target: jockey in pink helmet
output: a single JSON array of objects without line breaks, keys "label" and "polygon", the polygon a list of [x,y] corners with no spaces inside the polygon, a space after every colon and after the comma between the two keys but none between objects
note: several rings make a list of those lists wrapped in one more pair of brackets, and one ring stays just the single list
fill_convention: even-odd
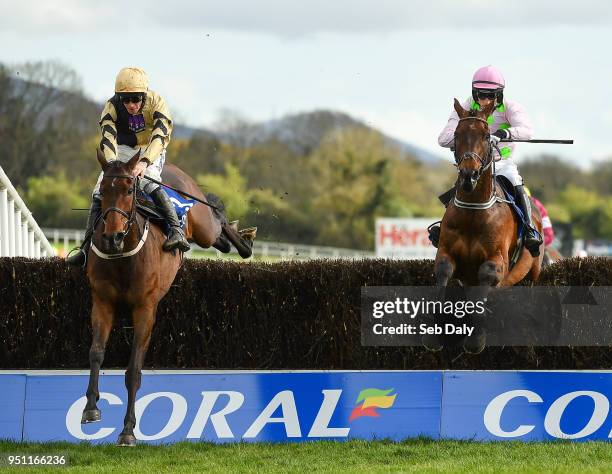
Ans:
[{"label": "jockey in pink helmet", "polygon": [[[523,185],[523,180],[513,159],[514,143],[510,142],[499,143],[503,139],[532,139],[532,128],[531,121],[522,105],[516,102],[504,98],[505,81],[503,76],[499,70],[493,66],[489,65],[478,69],[474,74],[472,80],[472,95],[461,104],[465,110],[479,110],[494,103],[495,108],[487,120],[491,134],[490,138],[493,145],[496,162],[495,167],[496,174],[506,177],[514,186],[517,202],[526,217],[526,221],[528,228],[524,236],[524,245],[534,257],[539,255],[539,248],[542,243],[542,237],[533,225],[530,202]],[[454,147],[454,134],[459,118],[454,109],[446,125],[440,134],[438,140],[441,146],[449,148]],[[440,230],[439,226],[433,225],[430,229],[430,239],[437,248]],[[454,195],[454,188],[451,192],[446,193],[441,197],[446,207]]]}]

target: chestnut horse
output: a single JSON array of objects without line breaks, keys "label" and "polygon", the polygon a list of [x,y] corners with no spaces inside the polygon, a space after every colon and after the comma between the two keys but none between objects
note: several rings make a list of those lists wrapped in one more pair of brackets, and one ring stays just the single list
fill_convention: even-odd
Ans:
[{"label": "chestnut horse", "polygon": [[[86,396],[87,400],[82,417],[82,424],[101,420],[101,413],[97,406],[99,398],[98,380],[100,367],[104,358],[105,349],[118,308],[130,309],[134,331],[131,355],[125,376],[128,398],[124,427],[118,439],[119,446],[133,446],[137,443],[134,435],[136,394],[141,384],[141,371],[149,344],[159,302],[167,293],[181,265],[182,255],[179,251],[165,252],[161,249],[166,237],[161,229],[139,214],[136,209],[137,178],[132,175],[139,158],[139,152],[126,163],[115,161],[108,163],[98,150],[98,160],[105,174],[101,183],[102,213],[96,224],[87,262],[87,273],[91,288],[93,305],[91,319],[93,337],[89,355],[90,363],[90,377]],[[254,232],[242,237],[234,227],[228,224],[223,213],[197,202],[188,214],[186,237],[205,248],[215,246],[223,251],[228,251],[228,240],[235,244],[243,258],[250,256]],[[175,166],[167,165],[163,172],[164,181],[206,202],[206,198],[192,179]]]},{"label": "chestnut horse", "polygon": [[[523,248],[514,266],[510,268],[511,257],[516,248],[520,223],[518,218],[504,199],[501,187],[494,179],[493,145],[491,145],[487,117],[492,112],[493,104],[485,111],[465,111],[455,98],[454,106],[460,119],[455,132],[455,156],[458,173],[455,198],[447,208],[442,221],[439,245],[435,261],[435,273],[438,286],[446,286],[453,276],[466,286],[492,287],[497,286],[511,286],[523,279],[528,273],[534,282],[539,277],[544,249],[540,249],[540,256],[535,258]],[[531,205],[537,231],[542,232],[541,218],[536,206]]]}]

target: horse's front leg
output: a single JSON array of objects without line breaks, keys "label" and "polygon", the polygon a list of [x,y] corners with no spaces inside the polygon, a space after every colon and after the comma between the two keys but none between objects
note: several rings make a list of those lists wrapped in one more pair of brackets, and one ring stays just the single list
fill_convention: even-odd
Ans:
[{"label": "horse's front leg", "polygon": [[[471,301],[486,301],[491,288],[499,285],[503,277],[504,271],[504,262],[500,252],[498,254],[488,259],[481,264],[478,271],[478,287],[469,288],[468,296]],[[482,318],[474,316],[472,323],[473,325],[472,334],[466,337],[463,343],[464,350],[468,353],[477,354],[483,351],[486,345],[486,332],[483,326]]]},{"label": "horse's front leg", "polygon": [[[441,301],[445,301],[445,297],[446,287],[454,272],[454,259],[440,246],[437,253],[434,265],[434,272],[436,279],[436,284],[439,288],[439,293],[438,297]],[[424,347],[431,351],[440,351],[443,347],[443,340],[439,335],[426,333],[422,336],[421,341]],[[434,319],[428,318],[427,323],[432,325],[436,322]]]},{"label": "horse's front leg", "polygon": [[97,402],[99,399],[99,390],[98,385],[99,375],[99,371],[104,359],[105,349],[113,323],[114,317],[114,309],[112,305],[103,301],[94,294],[91,320],[93,336],[89,354],[90,366],[90,375],[88,388],[86,394],[87,398],[87,402],[82,415],[81,423],[88,423],[100,421],[101,417],[101,413],[97,406]]},{"label": "horse's front leg", "polygon": [[128,401],[124,423],[124,427],[118,439],[118,446],[136,446],[136,439],[134,435],[134,429],[136,424],[135,407],[136,395],[141,385],[141,372],[149,345],[151,335],[155,320],[157,305],[149,305],[140,307],[134,309],[132,314],[134,330],[134,334],[130,359],[129,363],[125,376],[125,383],[128,393]]},{"label": "horse's front leg", "polygon": [[503,279],[504,273],[504,262],[500,252],[496,255],[484,261],[480,266],[478,272],[478,276],[479,286],[488,288],[498,286]]},{"label": "horse's front leg", "polygon": [[455,267],[454,259],[447,253],[443,249],[439,249],[437,253],[435,262],[434,267],[434,273],[436,277],[436,286],[447,286],[450,279],[454,273]]}]

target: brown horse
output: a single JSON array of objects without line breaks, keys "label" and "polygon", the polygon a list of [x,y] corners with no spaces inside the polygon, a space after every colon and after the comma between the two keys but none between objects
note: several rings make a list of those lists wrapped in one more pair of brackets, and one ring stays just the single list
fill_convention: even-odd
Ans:
[{"label": "brown horse", "polygon": [[[503,191],[493,178],[493,147],[490,143],[487,117],[492,111],[493,103],[488,110],[466,112],[455,98],[455,106],[459,119],[455,134],[455,154],[458,177],[456,184],[456,197],[447,208],[442,221],[439,246],[435,261],[435,273],[438,286],[446,286],[453,275],[465,285],[486,287],[514,285],[528,274],[535,281],[539,277],[543,252],[541,247],[539,257],[533,258],[526,249],[522,250],[514,266],[510,268],[511,257],[517,246],[519,220],[507,203],[503,201]],[[536,206],[531,205],[537,231],[542,232],[541,218]]]},{"label": "brown horse", "polygon": [[[92,292],[93,305],[91,319],[93,337],[89,355],[90,363],[90,377],[87,392],[87,401],[82,417],[82,423],[98,422],[102,417],[97,405],[99,398],[98,380],[107,342],[118,308],[128,308],[131,312],[134,331],[131,355],[125,377],[125,382],[128,392],[128,401],[123,429],[118,440],[119,446],[135,446],[136,440],[133,431],[136,423],[135,410],[136,394],[141,384],[141,370],[144,362],[156,316],[157,305],[168,291],[182,262],[182,255],[178,252],[163,252],[162,247],[165,237],[161,229],[140,215],[136,209],[136,179],[133,175],[133,171],[140,158],[138,153],[126,163],[115,161],[108,163],[98,150],[98,160],[105,174],[101,183],[102,205],[101,218],[97,221],[87,262],[87,272]],[[225,252],[230,241],[240,247],[240,254],[244,257],[250,256],[254,231],[243,237],[227,221],[222,213],[200,203],[196,203],[188,214],[187,237],[205,248],[214,246]],[[164,181],[205,201],[205,197],[192,179],[175,166],[169,165],[164,168]]]}]

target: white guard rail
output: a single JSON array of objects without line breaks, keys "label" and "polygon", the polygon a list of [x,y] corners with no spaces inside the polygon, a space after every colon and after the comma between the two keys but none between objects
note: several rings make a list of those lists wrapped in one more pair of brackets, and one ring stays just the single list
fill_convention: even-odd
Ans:
[{"label": "white guard rail", "polygon": [[4,171],[0,166],[0,257],[9,257],[20,256],[37,258],[56,255],[55,251],[35,221],[31,213],[11,183]]},{"label": "white guard rail", "polygon": [[[253,256],[262,258],[295,259],[335,258],[350,258],[354,259],[367,258],[375,258],[375,253],[361,250],[287,243],[260,241],[256,240],[254,244]],[[65,254],[72,248],[80,243],[84,236],[84,230],[46,228],[43,230],[48,239],[52,240],[55,246],[60,249],[60,254]],[[185,255],[193,258],[222,256],[223,254],[215,249],[203,249],[196,245],[192,244],[192,250]]]}]

